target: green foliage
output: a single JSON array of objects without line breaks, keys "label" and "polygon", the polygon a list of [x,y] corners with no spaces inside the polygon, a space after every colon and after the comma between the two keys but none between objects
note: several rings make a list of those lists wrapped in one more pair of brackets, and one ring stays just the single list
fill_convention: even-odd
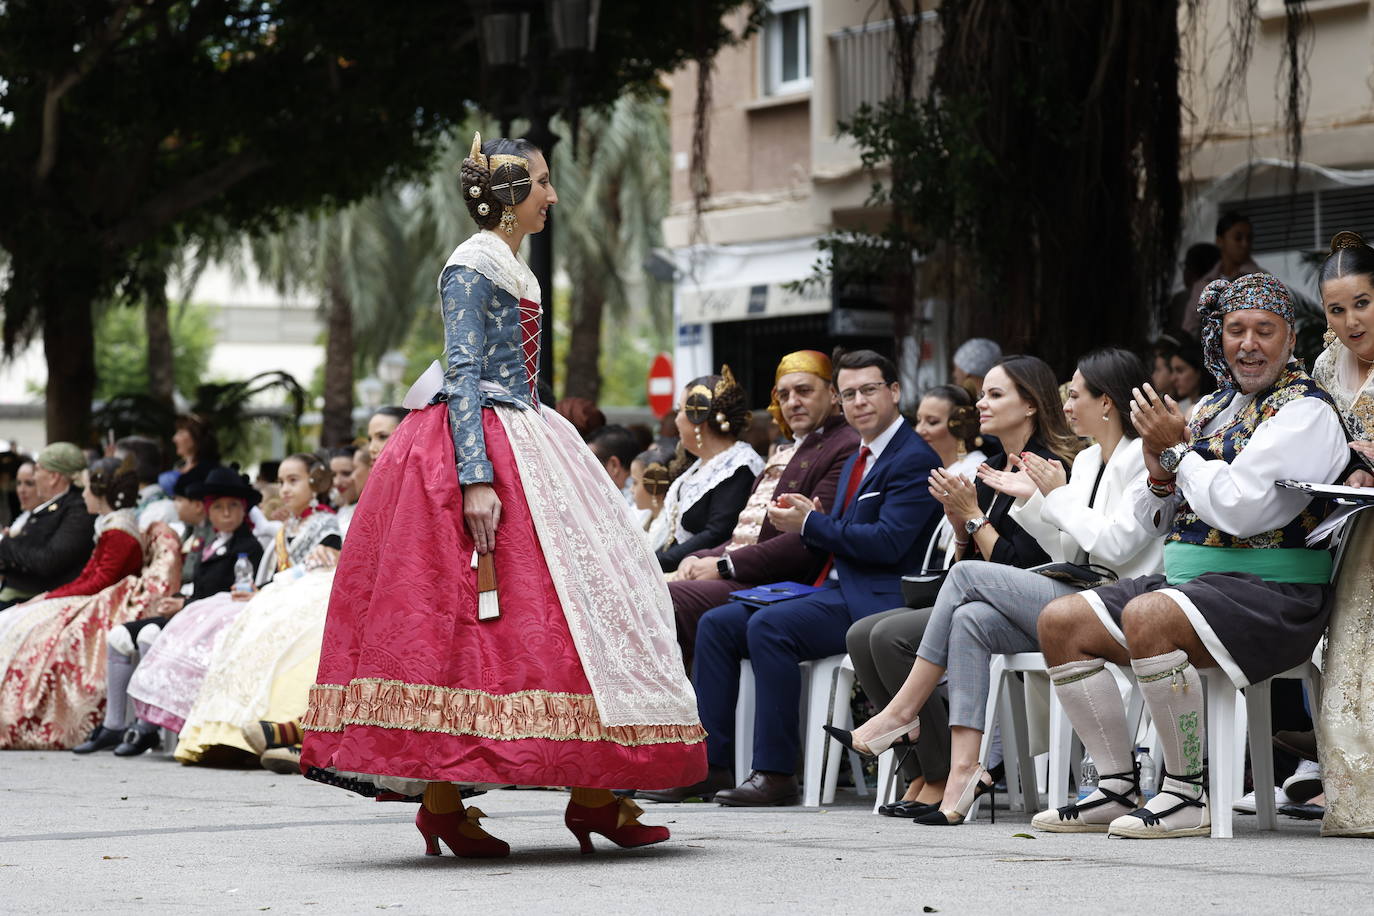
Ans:
[{"label": "green foliage", "polygon": [[[147,392],[149,386],[147,360],[148,344],[142,308],[111,306],[102,311],[96,323],[96,365],[98,374],[97,399],[108,400],[116,396]],[[176,389],[188,397],[202,383],[215,340],[215,333],[207,311],[202,305],[172,305],[170,318]]]}]

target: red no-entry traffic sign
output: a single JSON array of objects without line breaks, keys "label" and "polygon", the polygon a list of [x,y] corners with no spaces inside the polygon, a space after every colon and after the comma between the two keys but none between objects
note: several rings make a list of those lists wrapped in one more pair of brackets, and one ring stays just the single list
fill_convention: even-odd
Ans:
[{"label": "red no-entry traffic sign", "polygon": [[661,418],[672,409],[674,398],[674,377],[672,359],[665,353],[659,353],[652,362],[647,381],[647,389],[648,405],[655,417]]}]

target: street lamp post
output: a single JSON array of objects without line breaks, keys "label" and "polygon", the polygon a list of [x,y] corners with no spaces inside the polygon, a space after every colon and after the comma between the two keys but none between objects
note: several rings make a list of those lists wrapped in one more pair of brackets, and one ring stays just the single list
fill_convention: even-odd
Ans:
[{"label": "street lamp post", "polygon": [[408,360],[403,352],[396,350],[389,350],[380,357],[377,368],[377,377],[386,385],[385,394],[387,400],[394,403],[396,399],[396,388],[403,380]]},{"label": "street lamp post", "polygon": [[[560,110],[566,112],[575,129],[579,100],[576,80],[578,59],[594,52],[601,0],[523,0],[470,0],[482,49],[484,106],[500,120],[504,135],[509,135],[511,122],[516,116],[529,119],[528,139],[540,148],[550,163],[558,137],[550,128],[549,119]],[[530,237],[529,266],[540,285],[544,311],[541,328],[539,374],[552,391],[555,373],[553,353],[553,268],[554,208],[550,209],[543,231]],[[506,86],[524,84],[524,95],[515,98],[506,91]],[[556,79],[563,84],[560,92],[550,82]]]}]

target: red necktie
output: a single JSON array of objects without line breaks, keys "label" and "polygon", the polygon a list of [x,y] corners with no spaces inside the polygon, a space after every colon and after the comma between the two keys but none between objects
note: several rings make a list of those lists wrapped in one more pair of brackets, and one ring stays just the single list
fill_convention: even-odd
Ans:
[{"label": "red necktie", "polygon": [[[866,468],[866,464],[872,450],[867,446],[862,446],[850,476],[839,514],[841,517],[856,493]],[[823,585],[827,579],[833,564],[833,553],[827,560],[821,572],[813,584],[818,587]]]}]

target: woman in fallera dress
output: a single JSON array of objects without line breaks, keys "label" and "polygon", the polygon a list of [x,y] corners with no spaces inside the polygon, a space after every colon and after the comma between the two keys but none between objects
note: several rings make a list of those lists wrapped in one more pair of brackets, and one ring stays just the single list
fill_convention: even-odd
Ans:
[{"label": "woman in fallera dress", "polygon": [[657,563],[606,472],[569,423],[536,399],[541,288],[517,252],[525,235],[543,230],[548,207],[558,202],[544,155],[526,140],[476,139],[463,167],[460,190],[479,231],[455,250],[439,277],[448,367],[440,384],[416,383],[406,402],[429,404],[403,420],[373,468],[341,556],[329,610],[318,677],[305,718],[302,766],[309,777],[367,794],[423,795],[416,821],[429,854],[438,854],[440,839],[458,856],[505,857],[510,847],[477,824],[484,813],[461,802],[459,785],[559,785],[573,788],[564,821],[587,853],[595,832],[626,848],[665,841],[669,830],[639,824],[637,806],[609,790],[690,785],[705,776],[704,734],[677,646],[670,598]]},{"label": "woman in fallera dress", "polygon": [[[1322,827],[1323,836],[1374,836],[1374,679],[1368,676],[1374,661],[1374,519],[1363,512],[1349,521],[1342,568],[1334,587],[1324,660],[1320,705],[1313,713],[1326,803]],[[1374,354],[1374,250],[1355,232],[1338,232],[1320,272],[1321,299],[1327,322],[1326,347],[1315,362],[1313,376],[1334,399],[1359,462],[1345,483],[1352,486],[1374,487]]]}]

